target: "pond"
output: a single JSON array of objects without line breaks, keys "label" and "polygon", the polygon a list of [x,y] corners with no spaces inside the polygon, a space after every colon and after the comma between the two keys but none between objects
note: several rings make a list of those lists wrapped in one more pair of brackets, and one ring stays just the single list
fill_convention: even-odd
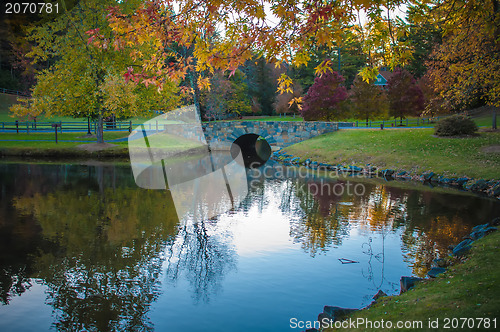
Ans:
[{"label": "pond", "polygon": [[[187,217],[179,221],[170,191],[142,189],[136,186],[130,166],[97,163],[77,164],[28,164],[4,163],[0,166],[0,302],[0,330],[30,331],[57,330],[119,331],[126,330],[191,331],[300,331],[290,327],[290,319],[314,321],[325,305],[358,308],[368,305],[379,289],[390,295],[399,293],[399,280],[402,275],[424,276],[434,258],[448,254],[447,246],[461,241],[474,225],[487,222],[500,214],[500,205],[497,201],[450,189],[370,179],[328,178],[320,173],[280,176],[273,172],[261,172],[257,169],[247,170],[248,193],[238,206],[212,218],[191,220]],[[326,183],[339,190],[318,190]],[[356,262],[344,265],[342,259]],[[277,166],[269,161],[266,167]]]}]

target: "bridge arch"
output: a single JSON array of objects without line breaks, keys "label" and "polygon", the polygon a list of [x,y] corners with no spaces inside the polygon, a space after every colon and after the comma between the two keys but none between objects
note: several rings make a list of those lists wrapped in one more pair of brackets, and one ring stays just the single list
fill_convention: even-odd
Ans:
[{"label": "bridge arch", "polygon": [[272,152],[272,148],[269,144],[263,137],[253,133],[248,133],[250,134],[245,134],[237,138],[232,144],[230,149],[232,157],[236,158],[237,154],[241,151],[245,167],[250,168],[254,168],[262,166],[270,157]]}]

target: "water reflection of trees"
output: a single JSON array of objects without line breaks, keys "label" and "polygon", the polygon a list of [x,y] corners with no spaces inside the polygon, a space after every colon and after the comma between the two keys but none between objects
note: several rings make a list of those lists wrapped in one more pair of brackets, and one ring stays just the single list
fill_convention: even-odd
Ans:
[{"label": "water reflection of trees", "polygon": [[51,250],[51,245],[40,236],[41,231],[39,226],[32,219],[24,218],[15,223],[16,218],[5,218],[5,213],[0,218],[3,222],[0,228],[0,300],[1,304],[8,304],[13,297],[23,294],[32,284],[30,277],[34,272],[35,255],[41,247],[45,251]]},{"label": "water reflection of trees", "polygon": [[[316,184],[321,185],[321,183],[312,180],[306,181],[289,181],[288,186],[288,190],[293,191],[300,203],[299,205],[302,211],[300,220],[292,220],[290,227],[290,234],[296,242],[300,242],[304,251],[308,252],[311,256],[315,256],[317,253],[327,251],[329,247],[340,245],[343,237],[347,235],[349,227],[349,223],[342,213],[344,207],[337,204],[343,197],[332,193],[328,193],[320,191],[311,191],[311,185]],[[287,206],[282,203],[282,208]],[[285,193],[284,197],[288,196]]]},{"label": "water reflection of trees", "polygon": [[227,237],[218,229],[215,222],[209,222],[202,220],[195,221],[189,220],[179,227],[179,231],[175,240],[168,246],[166,251],[167,261],[166,277],[174,283],[179,279],[181,275],[185,275],[193,290],[193,297],[196,302],[209,302],[211,296],[220,290],[222,281],[224,275],[236,267],[235,255],[233,250],[227,242]]},{"label": "water reflection of trees", "polygon": [[[87,174],[56,179],[57,186],[52,186],[52,190],[37,190],[36,185],[28,186],[30,193],[17,193],[11,201],[17,214],[38,225],[40,237],[50,243],[50,250],[39,247],[31,252],[32,261],[25,261],[30,277],[41,278],[48,288],[48,303],[54,307],[55,327],[59,330],[147,330],[152,328],[146,315],[151,304],[158,296],[162,257],[166,241],[174,237],[177,218],[170,198],[164,192],[132,189],[120,184],[129,180],[125,176],[123,182],[117,181],[114,167],[90,167]],[[56,168],[60,173],[60,167],[52,167],[52,174]],[[39,182],[43,185],[47,178],[42,178]],[[15,243],[23,243],[14,238]],[[16,275],[10,278],[16,280]]]},{"label": "water reflection of trees", "polygon": [[[349,233],[350,229],[355,226],[367,234],[374,232],[388,232],[393,230],[396,219],[404,217],[404,208],[402,208],[400,200],[391,200],[391,196],[383,186],[376,186],[369,184],[364,184],[365,189],[363,195],[354,195],[352,182],[345,180],[309,179],[305,181],[290,181],[289,190],[293,192],[299,201],[302,212],[302,218],[291,223],[291,234],[295,240],[301,242],[303,249],[313,255],[319,252],[324,252],[330,247],[338,246]],[[284,197],[291,196],[285,193]],[[325,188],[319,191],[318,188]]]},{"label": "water reflection of trees", "polygon": [[42,174],[41,168],[26,165],[15,167],[5,164],[0,164],[0,280],[0,301],[4,304],[8,304],[13,296],[20,295],[32,286],[30,277],[34,272],[34,267],[35,258],[39,250],[48,251],[53,250],[51,244],[42,237],[40,227],[34,219],[29,216],[19,216],[16,209],[12,205],[12,196],[17,195],[24,195],[29,196],[40,190],[46,190],[50,187],[46,183],[33,181],[27,174],[34,178],[39,178]]},{"label": "water reflection of trees", "polygon": [[[402,235],[402,248],[405,260],[412,266],[414,275],[424,275],[433,259],[445,253],[449,245],[458,243],[470,230],[473,225],[490,220],[494,216],[500,213],[498,202],[471,195],[462,195],[440,192],[424,191],[393,187],[387,185],[372,183],[363,183],[365,190],[362,195],[350,194],[345,190],[330,191],[326,190],[318,191],[318,187],[325,186],[325,181],[347,188],[348,180],[307,179],[303,181],[290,180],[283,195],[284,203],[282,207],[286,212],[294,198],[299,200],[302,212],[293,212],[301,216],[291,221],[291,236],[297,241],[302,243],[302,248],[313,256],[319,252],[327,251],[331,247],[338,246],[349,233],[349,229],[355,226],[368,237],[373,232],[381,235],[383,242],[387,234],[399,231]],[[368,276],[373,275],[371,271],[365,271]],[[315,190],[310,190],[312,185]]]},{"label": "water reflection of trees", "polygon": [[463,237],[470,233],[471,228],[475,225],[487,222],[500,213],[499,205],[495,200],[484,199],[471,195],[452,195],[444,193],[422,192],[411,191],[407,195],[407,217],[402,239],[402,248],[405,255],[405,260],[412,264],[413,272],[417,275],[424,276],[433,259],[445,255],[448,251],[447,246],[461,242]]}]

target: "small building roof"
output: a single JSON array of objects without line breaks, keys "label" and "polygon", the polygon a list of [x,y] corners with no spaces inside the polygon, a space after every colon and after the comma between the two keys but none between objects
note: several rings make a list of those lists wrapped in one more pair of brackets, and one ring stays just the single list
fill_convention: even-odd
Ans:
[{"label": "small building roof", "polygon": [[394,72],[389,71],[385,70],[381,70],[377,76],[376,80],[374,84],[375,85],[380,85],[384,86],[387,85],[389,79],[393,76],[394,76]]}]

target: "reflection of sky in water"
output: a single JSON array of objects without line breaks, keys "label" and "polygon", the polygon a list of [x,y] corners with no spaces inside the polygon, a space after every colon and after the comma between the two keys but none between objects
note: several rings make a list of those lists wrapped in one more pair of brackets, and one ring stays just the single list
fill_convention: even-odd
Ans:
[{"label": "reflection of sky in water", "polygon": [[256,205],[251,206],[245,213],[241,212],[234,214],[222,216],[218,222],[218,226],[222,229],[230,229],[232,236],[234,246],[239,256],[251,257],[292,248],[292,242],[289,235],[290,229],[290,217],[285,214],[279,209],[279,200],[270,198],[263,210]]},{"label": "reflection of sky in water", "polygon": [[0,330],[5,331],[20,331],[21,328],[24,331],[45,331],[49,330],[52,323],[52,319],[51,315],[52,311],[52,307],[43,305],[46,298],[46,287],[42,285],[40,280],[32,279],[32,287],[26,293],[19,297],[15,297],[9,305],[0,307]]},{"label": "reflection of sky in water", "polygon": [[[332,305],[359,308],[370,303],[373,296],[380,288],[389,294],[399,293],[399,278],[403,275],[412,275],[411,269],[403,259],[401,244],[402,229],[392,229],[394,212],[390,213],[392,219],[380,224],[379,219],[380,210],[391,211],[395,205],[397,212],[404,214],[406,208],[390,202],[380,202],[381,193],[377,192],[367,196],[367,203],[375,209],[361,209],[351,202],[339,202],[344,209],[341,218],[346,218],[346,227],[336,234],[343,239],[314,254],[305,250],[301,239],[292,234],[293,224],[302,224],[306,217],[299,198],[292,192],[286,209],[283,208],[283,200],[290,185],[289,181],[264,182],[263,188],[252,192],[244,205],[240,210],[220,216],[216,222],[206,225],[212,238],[219,237],[237,262],[235,267],[227,269],[225,274],[220,276],[221,287],[207,291],[215,292],[206,297],[207,302],[199,301],[200,297],[196,290],[193,297],[193,284],[189,277],[176,279],[175,287],[165,287],[151,314],[152,319],[160,330],[216,331],[222,329],[244,331],[290,331],[288,320],[293,317],[303,320],[314,320],[324,305]],[[341,264],[340,257],[360,262],[356,264]],[[177,237],[184,238],[181,231]],[[348,220],[349,216],[359,219]],[[193,324],[193,314],[196,319]]]},{"label": "reflection of sky in water", "polygon": [[[118,318],[103,314],[98,317],[117,329],[135,321],[137,329],[151,326],[160,331],[289,331],[289,319],[314,320],[325,305],[359,308],[368,304],[380,288],[388,294],[398,293],[400,276],[424,273],[436,252],[459,240],[473,225],[484,221],[500,212],[498,202],[453,192],[421,191],[387,186],[380,183],[365,183],[366,193],[362,196],[312,194],[303,189],[321,180],[313,178],[302,180],[266,180],[252,178],[252,188],[240,207],[209,220],[185,221],[176,226],[175,209],[166,192],[136,189],[128,168],[47,165],[43,166],[8,166],[0,166],[2,204],[0,208],[0,232],[15,244],[12,248],[33,248],[28,260],[12,249],[1,248],[7,256],[12,253],[23,269],[45,286],[36,284],[18,296],[12,296],[9,305],[0,306],[0,330],[45,330],[60,317],[92,327],[95,317],[86,313],[114,306],[124,315]],[[340,258],[355,260],[358,264],[341,264]],[[345,179],[334,182],[345,186]],[[139,310],[137,317],[127,316]],[[55,308],[58,316],[50,313]]]}]

